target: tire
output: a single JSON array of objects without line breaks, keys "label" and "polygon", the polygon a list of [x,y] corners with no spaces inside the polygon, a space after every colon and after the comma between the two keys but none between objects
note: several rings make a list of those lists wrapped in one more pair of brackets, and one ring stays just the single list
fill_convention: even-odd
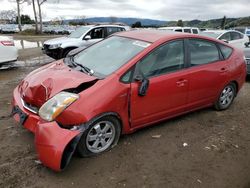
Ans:
[{"label": "tire", "polygon": [[221,111],[221,110],[225,110],[229,108],[233,102],[235,97],[236,97],[236,85],[233,83],[231,83],[226,86],[225,86],[221,92],[219,97],[215,104],[215,109]]},{"label": "tire", "polygon": [[83,134],[79,142],[77,147],[77,151],[80,157],[89,157],[97,155],[109,150],[116,145],[119,139],[121,132],[121,127],[120,123],[118,119],[112,116],[105,116],[93,122],[89,127]]},{"label": "tire", "polygon": [[65,58],[69,52],[75,49],[76,48],[67,48],[63,51],[62,56],[62,58]]}]

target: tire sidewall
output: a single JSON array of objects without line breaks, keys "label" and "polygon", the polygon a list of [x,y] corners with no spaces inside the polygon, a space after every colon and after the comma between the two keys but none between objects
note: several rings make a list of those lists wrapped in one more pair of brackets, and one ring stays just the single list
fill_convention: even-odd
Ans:
[{"label": "tire sidewall", "polygon": [[[236,96],[236,85],[234,83],[230,83],[228,84],[224,87],[220,93],[217,101],[215,105],[216,109],[219,110],[225,110],[229,108],[232,104]],[[221,105],[220,100],[222,93],[226,87],[229,87],[229,85],[232,89],[234,94],[233,99],[232,99],[230,104],[226,106]]]},{"label": "tire sidewall", "polygon": [[[112,116],[104,116],[106,117],[102,117],[96,120],[92,123],[91,124],[88,129],[84,132],[77,146],[77,150],[78,154],[82,157],[89,157],[101,154],[109,150],[115,146],[117,145],[121,132],[121,127],[120,123],[118,119]],[[92,128],[95,125],[99,122],[101,122],[102,121],[109,121],[114,124],[115,130],[115,137],[112,143],[107,149],[102,152],[98,153],[94,153],[88,150],[88,149],[86,145],[86,139],[89,132]]]}]

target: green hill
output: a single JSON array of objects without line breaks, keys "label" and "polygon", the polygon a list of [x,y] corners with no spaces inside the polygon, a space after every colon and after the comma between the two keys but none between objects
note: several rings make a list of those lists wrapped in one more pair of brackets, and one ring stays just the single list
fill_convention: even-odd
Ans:
[{"label": "green hill", "polygon": [[[183,22],[184,26],[192,27],[207,28],[220,28],[221,24],[223,18],[219,19],[213,19],[205,21],[198,20],[184,21]],[[249,26],[250,28],[250,15],[249,17],[235,18],[227,18],[226,20],[225,29],[239,26]],[[175,26],[177,25],[177,21],[169,21],[166,26]]]}]

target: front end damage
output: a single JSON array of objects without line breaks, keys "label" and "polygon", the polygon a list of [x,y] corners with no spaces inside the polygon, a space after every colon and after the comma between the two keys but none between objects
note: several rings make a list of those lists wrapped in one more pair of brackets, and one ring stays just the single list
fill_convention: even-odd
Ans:
[{"label": "front end damage", "polygon": [[56,122],[42,123],[39,122],[35,133],[35,146],[38,153],[38,157],[39,159],[43,164],[45,166],[57,171],[63,170],[69,163],[72,156],[81,137],[83,132],[79,130],[75,130],[73,131],[61,128],[60,128]]},{"label": "front end damage", "polygon": [[[55,121],[49,122],[42,119],[35,110],[33,111],[26,104],[25,106],[18,87],[14,90],[14,94],[12,104],[12,114],[15,120],[25,128],[34,133],[35,137],[35,147],[37,151],[38,155],[38,159],[42,162],[43,165],[52,169],[55,171],[60,171],[64,169],[69,163],[75,151],[77,145],[83,133],[86,129],[87,125],[84,124],[79,126],[65,128]],[[83,87],[82,84],[78,87]]]}]

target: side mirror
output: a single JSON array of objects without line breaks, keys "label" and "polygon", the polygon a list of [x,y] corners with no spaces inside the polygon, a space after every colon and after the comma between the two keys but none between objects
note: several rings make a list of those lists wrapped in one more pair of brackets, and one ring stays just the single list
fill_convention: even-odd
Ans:
[{"label": "side mirror", "polygon": [[90,37],[92,36],[88,35],[84,37],[84,40],[90,40],[92,38]]},{"label": "side mirror", "polygon": [[222,39],[223,42],[228,43],[229,43],[229,41],[225,39]]},{"label": "side mirror", "polygon": [[149,81],[146,77],[145,79],[142,75],[138,75],[135,77],[135,81],[140,82],[141,82],[138,92],[138,95],[141,96],[146,96],[147,91],[149,87]]}]

